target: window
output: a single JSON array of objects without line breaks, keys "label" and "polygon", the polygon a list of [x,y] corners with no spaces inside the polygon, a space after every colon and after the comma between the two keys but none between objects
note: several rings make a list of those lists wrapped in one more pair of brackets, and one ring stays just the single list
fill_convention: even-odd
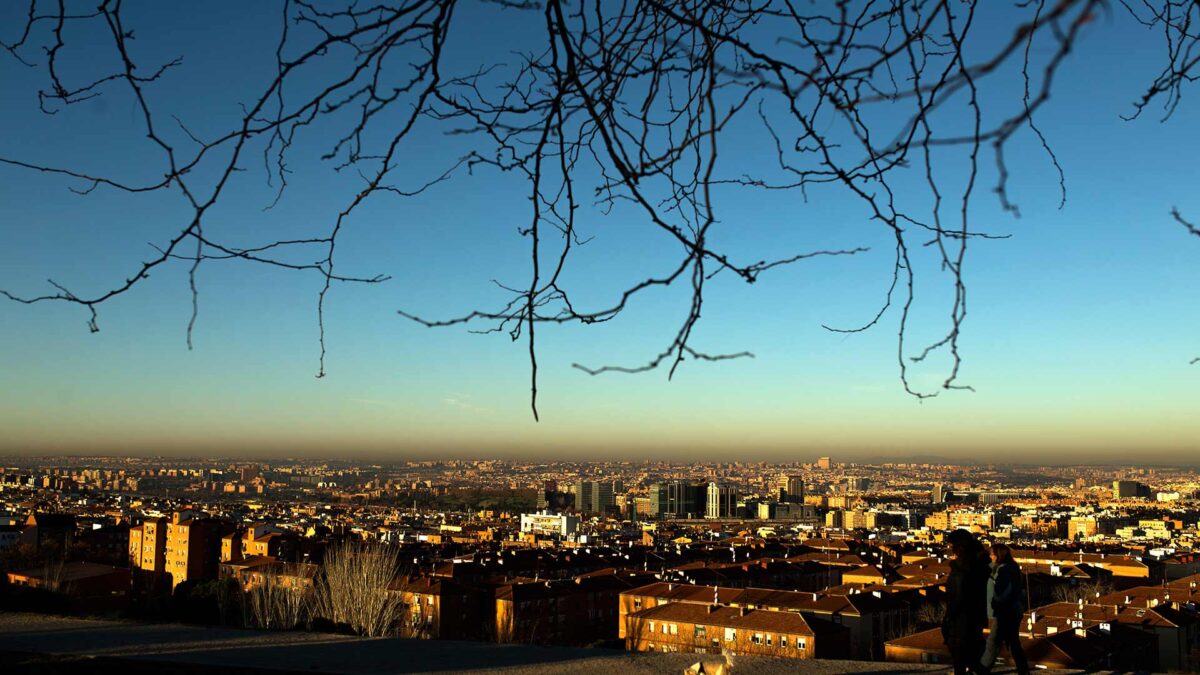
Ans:
[{"label": "window", "polygon": [[736,637],[736,630],[732,628],[726,628],[724,632],[724,640],[727,642],[731,642],[735,641]]},{"label": "window", "polygon": [[768,647],[773,645],[773,637],[771,634],[767,634],[766,637],[766,644]]},{"label": "window", "polygon": [[649,631],[650,633],[654,633],[656,629],[656,624],[654,621],[650,621],[652,622],[649,622]]},{"label": "window", "polygon": [[642,605],[642,600],[639,598],[635,598],[633,602],[634,607],[635,611],[637,609],[641,609]]},{"label": "window", "polygon": [[796,643],[797,641],[797,648],[801,650],[806,650],[806,638],[802,637],[798,637]]},{"label": "window", "polygon": [[763,635],[759,633],[754,633],[751,640],[752,644],[761,645],[763,642]]},{"label": "window", "polygon": [[668,624],[665,623],[661,625],[661,633],[665,635],[669,633],[669,628]]},{"label": "window", "polygon": [[678,625],[674,623],[670,624],[670,634],[673,635],[677,635],[678,633]]},{"label": "window", "polygon": [[788,636],[780,636],[780,644],[781,648],[787,648],[788,646]]},{"label": "window", "polygon": [[694,638],[706,638],[706,627],[702,625],[694,625]]}]

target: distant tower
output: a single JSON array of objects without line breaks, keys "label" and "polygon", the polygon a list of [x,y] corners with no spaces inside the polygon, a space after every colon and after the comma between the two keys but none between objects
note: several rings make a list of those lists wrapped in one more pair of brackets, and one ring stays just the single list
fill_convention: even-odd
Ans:
[{"label": "distant tower", "polygon": [[946,493],[943,483],[934,483],[931,493],[931,502],[935,504],[945,503]]},{"label": "distant tower", "polygon": [[804,499],[804,486],[802,477],[797,475],[783,475],[778,477],[776,485],[778,498],[782,502],[803,503]]},{"label": "distant tower", "polygon": [[737,492],[732,487],[713,482],[709,482],[706,491],[706,507],[705,514],[706,518],[724,518],[736,515]]},{"label": "distant tower", "polygon": [[1148,486],[1137,481],[1131,480],[1115,480],[1113,483],[1113,497],[1118,500],[1132,498],[1149,498],[1151,490]]},{"label": "distant tower", "polygon": [[613,482],[595,481],[581,481],[576,482],[575,494],[576,493],[575,501],[576,513],[592,513],[603,514],[615,507],[615,496],[613,490]]},{"label": "distant tower", "polygon": [[827,457],[820,457],[817,462],[817,467],[820,469],[827,470],[832,468],[832,461],[830,457],[826,456]]}]

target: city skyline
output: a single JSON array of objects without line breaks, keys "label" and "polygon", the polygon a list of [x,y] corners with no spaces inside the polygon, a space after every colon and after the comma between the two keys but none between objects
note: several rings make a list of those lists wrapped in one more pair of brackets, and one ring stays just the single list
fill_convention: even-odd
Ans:
[{"label": "city skyline", "polygon": [[[596,673],[628,668],[671,673],[695,659],[735,657],[738,669],[754,673],[763,655],[804,673],[813,658],[821,672],[935,671],[952,657],[939,633],[953,614],[950,591],[962,563],[957,541],[986,542],[993,553],[1010,552],[1024,588],[1018,635],[1033,666],[1079,672],[1191,672],[1196,668],[1200,560],[1196,555],[1200,473],[1196,468],[996,466],[949,464],[859,465],[828,454],[808,463],[430,460],[376,463],[326,459],[265,461],[115,457],[11,458],[0,466],[0,600],[5,603],[0,642],[16,641],[42,661],[64,652],[70,660],[121,643],[119,657],[136,659],[149,648],[163,664],[196,659],[214,669],[249,665],[258,658],[319,672],[348,670],[333,653],[313,658],[297,641],[331,641],[333,624],[373,640],[346,645],[355,672],[366,671],[360,652],[368,645],[390,663],[419,649],[439,665],[488,670],[502,652],[524,663],[550,651],[514,652],[535,645],[588,649],[554,656],[559,669]],[[90,621],[41,615],[49,605],[88,615]],[[146,637],[166,620],[174,621],[169,639]],[[89,628],[104,635],[97,644],[73,634]],[[29,627],[53,624],[30,643]],[[253,642],[254,650],[229,649],[233,640]],[[501,653],[486,643],[509,643]]]}]

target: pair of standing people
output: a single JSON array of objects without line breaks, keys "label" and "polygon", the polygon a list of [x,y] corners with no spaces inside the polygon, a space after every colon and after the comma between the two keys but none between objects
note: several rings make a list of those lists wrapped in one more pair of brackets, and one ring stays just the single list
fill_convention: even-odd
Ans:
[{"label": "pair of standing people", "polygon": [[[943,638],[952,655],[956,675],[964,675],[969,672],[989,674],[1002,646],[1007,646],[1019,674],[1024,675],[1030,671],[1019,639],[1019,626],[1024,609],[1021,571],[1006,544],[994,544],[990,555],[970,532],[958,528],[947,537],[954,555],[946,585],[947,610],[942,626]],[[986,641],[982,632],[986,626],[989,630]]]}]

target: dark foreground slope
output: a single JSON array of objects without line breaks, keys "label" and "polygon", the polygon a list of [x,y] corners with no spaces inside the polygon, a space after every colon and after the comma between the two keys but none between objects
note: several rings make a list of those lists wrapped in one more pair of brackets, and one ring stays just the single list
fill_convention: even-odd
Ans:
[{"label": "dark foreground slope", "polygon": [[[183,675],[278,675],[282,673],[343,673],[354,675],[409,673],[499,672],[516,675],[536,675],[567,672],[580,675],[601,674],[680,673],[700,657],[688,654],[634,654],[621,651],[491,644],[485,643],[388,639],[366,639],[337,635],[291,632],[287,633],[79,619],[30,614],[0,613],[0,671],[8,675],[31,673],[76,673],[119,672],[125,675],[176,673]],[[803,661],[757,657],[740,657],[733,671],[739,675],[870,673],[947,673],[944,667],[903,664],[832,661]]]}]

